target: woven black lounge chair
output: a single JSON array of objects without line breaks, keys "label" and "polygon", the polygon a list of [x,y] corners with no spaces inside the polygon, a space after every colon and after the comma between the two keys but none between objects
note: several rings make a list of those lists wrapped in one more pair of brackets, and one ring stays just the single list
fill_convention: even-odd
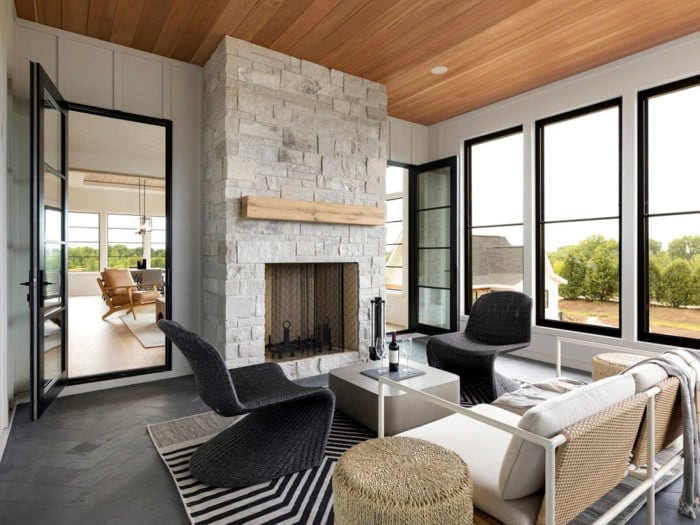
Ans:
[{"label": "woven black lounge chair", "polygon": [[427,343],[428,365],[460,375],[461,392],[469,391],[470,384],[486,382],[488,391],[483,394],[487,397],[483,402],[489,402],[506,392],[513,391],[520,385],[512,379],[497,373],[494,368],[496,358],[500,354],[529,346],[532,299],[526,295],[518,292],[492,292],[480,296],[474,303],[464,332],[455,332],[431,337]]},{"label": "woven black lounge chair", "polygon": [[195,479],[206,484],[221,487],[243,487],[277,478],[287,474],[319,466],[322,459],[332,422],[335,403],[334,392],[322,387],[303,387],[287,379],[279,365],[275,363],[259,364],[228,370],[220,354],[212,345],[175,322],[167,320],[158,320],[158,326],[186,357],[193,371],[200,398],[218,414],[226,417],[247,415],[196,449],[190,460],[190,472]]}]

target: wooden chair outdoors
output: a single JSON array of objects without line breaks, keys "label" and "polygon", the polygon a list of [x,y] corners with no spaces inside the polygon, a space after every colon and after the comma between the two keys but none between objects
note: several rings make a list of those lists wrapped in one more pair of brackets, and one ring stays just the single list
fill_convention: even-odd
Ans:
[{"label": "wooden chair outdoors", "polygon": [[127,313],[131,312],[136,320],[134,306],[154,303],[157,298],[161,294],[156,290],[138,290],[137,286],[134,281],[128,269],[121,269],[105,268],[97,279],[98,284],[102,293],[102,297],[109,309],[101,318],[104,319],[116,311],[127,309]]}]

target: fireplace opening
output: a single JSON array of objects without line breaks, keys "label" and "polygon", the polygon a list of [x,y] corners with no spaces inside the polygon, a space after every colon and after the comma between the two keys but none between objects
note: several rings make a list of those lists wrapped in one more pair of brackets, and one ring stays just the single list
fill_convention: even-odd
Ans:
[{"label": "fireplace opening", "polygon": [[358,350],[359,326],[358,319],[359,285],[358,265],[354,263],[284,263],[286,264],[265,264],[265,361],[298,359],[326,353]]}]

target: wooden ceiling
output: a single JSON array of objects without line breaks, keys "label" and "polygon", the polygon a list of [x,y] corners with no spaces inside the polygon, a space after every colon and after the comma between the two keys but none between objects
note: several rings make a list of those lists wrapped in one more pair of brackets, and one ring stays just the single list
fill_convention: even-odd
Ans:
[{"label": "wooden ceiling", "polygon": [[[175,0],[15,0],[17,17],[202,66],[225,34],[385,84],[388,91],[390,116],[429,125],[700,30],[700,0]],[[433,76],[429,69],[442,64],[450,69],[444,76]]]}]

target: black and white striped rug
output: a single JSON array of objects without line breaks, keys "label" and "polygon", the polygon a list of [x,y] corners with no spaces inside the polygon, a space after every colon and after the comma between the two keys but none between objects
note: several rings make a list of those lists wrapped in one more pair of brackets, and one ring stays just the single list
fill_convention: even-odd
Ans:
[{"label": "black and white striped rug", "polygon": [[343,452],[358,443],[376,436],[372,432],[339,412],[335,413],[324,459],[319,467],[296,473],[271,481],[240,489],[215,488],[198,482],[192,478],[188,468],[190,456],[197,447],[232,423],[232,418],[223,418],[211,412],[148,426],[148,431],[157,450],[172,476],[191,522],[198,524],[333,524],[331,480],[334,464]]}]

